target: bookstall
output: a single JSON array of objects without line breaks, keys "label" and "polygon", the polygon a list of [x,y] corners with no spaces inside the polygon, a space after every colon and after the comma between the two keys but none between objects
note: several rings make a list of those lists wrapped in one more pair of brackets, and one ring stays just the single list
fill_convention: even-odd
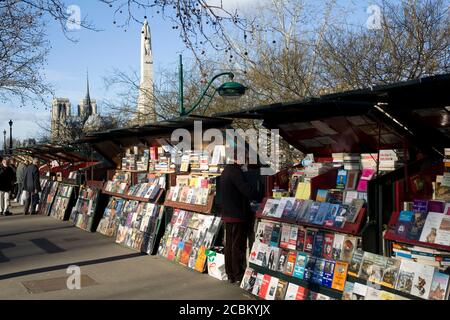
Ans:
[{"label": "bookstall", "polygon": [[[290,291],[289,297],[307,297],[306,290],[314,293],[310,298],[377,299],[396,298],[448,299],[448,275],[443,267],[448,257],[446,203],[447,199],[444,152],[449,145],[447,116],[450,100],[445,90],[450,83],[450,75],[442,75],[403,83],[335,94],[289,103],[283,103],[219,115],[231,118],[262,119],[265,128],[278,129],[283,138],[306,155],[300,166],[279,173],[272,181],[278,182],[269,198],[263,203],[257,215],[259,232],[265,236],[256,241],[250,256],[250,266],[245,281],[253,285],[252,291],[262,298],[275,299],[278,287],[278,298]],[[383,271],[396,269],[396,276],[389,274],[390,282],[383,281]],[[436,171],[436,161],[441,162],[441,168]],[[345,276],[338,272],[348,268]],[[350,256],[348,249],[354,250]]]},{"label": "bookstall", "polygon": [[213,171],[216,166],[212,166],[210,171],[201,154],[179,155],[183,158],[181,166],[176,164],[173,158],[174,148],[170,142],[172,132],[177,129],[193,130],[195,121],[201,121],[203,129],[214,128],[221,128],[229,124],[230,120],[196,116],[190,116],[154,124],[88,135],[82,142],[87,143],[110,162],[115,169],[108,171],[106,181],[101,192],[109,197],[109,201],[97,229],[102,234],[116,238],[116,242],[149,254],[156,254],[159,248],[160,254],[167,257],[165,247],[170,248],[172,238],[181,238],[181,233],[171,233],[181,228],[199,232],[197,236],[182,233],[189,239],[188,244],[178,253],[178,260],[169,255],[168,259],[180,262],[180,254],[185,251],[183,261],[187,266],[186,253],[203,251],[204,262],[199,270],[203,271],[206,264],[205,252],[212,244],[220,228],[220,217],[215,219],[213,209],[215,185],[214,178],[220,174]]}]

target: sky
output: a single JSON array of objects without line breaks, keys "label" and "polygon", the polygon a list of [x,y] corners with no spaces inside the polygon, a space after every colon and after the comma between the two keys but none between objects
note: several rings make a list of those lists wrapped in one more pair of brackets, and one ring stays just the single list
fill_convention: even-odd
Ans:
[{"label": "sky", "polygon": [[[97,100],[98,109],[99,113],[108,113],[102,107],[102,100],[114,98],[115,92],[106,90],[103,79],[115,69],[126,71],[134,70],[139,72],[140,38],[141,25],[135,22],[124,28],[119,28],[113,24],[114,18],[113,10],[104,4],[91,0],[70,0],[65,2],[70,5],[77,5],[81,11],[81,15],[91,21],[97,29],[104,30],[97,32],[83,29],[74,31],[71,35],[78,42],[71,42],[63,34],[59,26],[51,22],[48,31],[48,38],[52,46],[45,71],[48,81],[53,84],[55,93],[57,97],[69,98],[72,104],[72,112],[75,112],[76,106],[86,93],[86,71],[89,70],[90,92],[92,98]],[[164,20],[156,13],[142,11],[142,19],[147,15],[151,29],[154,69],[154,78],[158,77],[158,69],[166,69],[177,70],[178,56],[181,52],[187,60],[192,55],[185,47],[177,30],[173,30],[170,22]],[[14,123],[13,128],[13,137],[21,139],[33,137],[38,137],[42,130],[40,126],[49,126],[51,98],[50,96],[47,103],[35,109],[30,107],[18,108],[12,103],[0,103],[0,130],[9,129],[7,122],[12,119]],[[223,0],[224,6],[230,10],[252,10],[252,6],[257,2],[270,0]],[[364,15],[364,7],[361,8],[359,15]],[[220,0],[210,0],[211,3],[220,3]],[[116,21],[121,21],[119,16]]]}]

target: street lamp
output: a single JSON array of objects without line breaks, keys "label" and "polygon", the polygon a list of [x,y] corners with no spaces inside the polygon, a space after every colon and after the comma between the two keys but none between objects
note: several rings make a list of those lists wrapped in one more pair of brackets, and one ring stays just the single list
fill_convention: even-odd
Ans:
[{"label": "street lamp", "polygon": [[4,135],[4,143],[3,152],[6,156],[6,130],[3,131]]},{"label": "street lamp", "polygon": [[245,94],[247,87],[237,82],[232,81],[223,83],[222,85],[215,89],[212,95],[207,95],[207,92],[211,86],[214,81],[218,78],[225,75],[229,76],[230,80],[233,80],[234,76],[233,72],[224,72],[216,75],[211,79],[203,90],[199,98],[195,104],[186,112],[184,105],[183,84],[183,72],[182,55],[180,55],[179,68],[179,98],[180,116],[184,116],[188,115],[194,111],[198,107],[205,96],[207,96],[210,98],[207,104],[206,109],[212,101],[212,99],[217,91],[221,97],[227,98],[236,98],[240,97]]},{"label": "street lamp", "polygon": [[10,130],[10,134],[9,149],[9,153],[11,156],[12,152],[13,145],[12,138],[12,128],[13,122],[11,119],[9,122]]}]

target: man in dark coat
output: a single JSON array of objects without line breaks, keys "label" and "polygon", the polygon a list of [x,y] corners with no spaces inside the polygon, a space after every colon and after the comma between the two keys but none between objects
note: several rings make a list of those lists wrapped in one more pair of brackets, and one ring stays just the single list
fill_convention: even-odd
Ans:
[{"label": "man in dark coat", "polygon": [[22,195],[25,171],[27,166],[27,162],[20,162],[18,165],[16,172],[16,176],[18,187],[17,193],[16,202],[20,202],[21,197]]},{"label": "man in dark coat", "polygon": [[0,214],[5,215],[9,215],[10,195],[14,185],[15,181],[15,174],[13,170],[9,164],[9,159],[3,158],[0,167]]},{"label": "man in dark coat", "polygon": [[41,190],[40,181],[39,170],[37,166],[39,160],[34,158],[32,164],[28,165],[25,170],[23,186],[24,191],[26,191],[26,199],[25,203],[24,214],[35,214],[36,204],[32,204],[32,200]]},{"label": "man in dark coat", "polygon": [[220,197],[221,213],[222,219],[225,224],[225,266],[229,281],[232,283],[241,281],[245,272],[246,262],[247,239],[249,234],[253,217],[249,201],[255,199],[255,192],[247,181],[241,168],[238,164],[227,164],[221,175],[219,184],[220,188]]}]

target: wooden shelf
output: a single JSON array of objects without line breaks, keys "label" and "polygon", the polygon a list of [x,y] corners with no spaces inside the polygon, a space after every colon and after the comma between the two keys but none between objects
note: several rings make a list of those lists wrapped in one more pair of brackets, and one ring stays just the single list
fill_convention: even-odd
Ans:
[{"label": "wooden shelf", "polygon": [[198,205],[186,203],[178,202],[176,202],[166,199],[163,205],[179,209],[196,212],[207,214],[211,214],[212,208],[214,201],[214,195],[212,194],[208,196],[208,200],[207,205]]},{"label": "wooden shelf", "polygon": [[135,173],[148,173],[148,170],[136,170],[120,169],[116,169],[116,171],[128,172]]},{"label": "wooden shelf", "polygon": [[388,227],[389,228],[385,233],[384,238],[387,240],[417,246],[438,250],[445,251],[450,251],[450,246],[438,244],[423,242],[416,240],[408,239],[398,235],[395,231],[396,229],[396,223],[398,219],[400,212],[394,211],[391,216],[390,221]]},{"label": "wooden shelf", "polygon": [[366,208],[362,208],[358,215],[358,216],[354,223],[350,223],[346,222],[343,228],[333,227],[329,227],[327,226],[308,223],[301,221],[292,220],[281,218],[272,217],[264,216],[262,214],[263,209],[267,200],[266,198],[261,204],[260,208],[256,214],[256,218],[262,219],[269,220],[282,223],[293,224],[322,230],[335,232],[349,234],[356,236],[360,236],[360,231],[365,219],[366,215]]}]

